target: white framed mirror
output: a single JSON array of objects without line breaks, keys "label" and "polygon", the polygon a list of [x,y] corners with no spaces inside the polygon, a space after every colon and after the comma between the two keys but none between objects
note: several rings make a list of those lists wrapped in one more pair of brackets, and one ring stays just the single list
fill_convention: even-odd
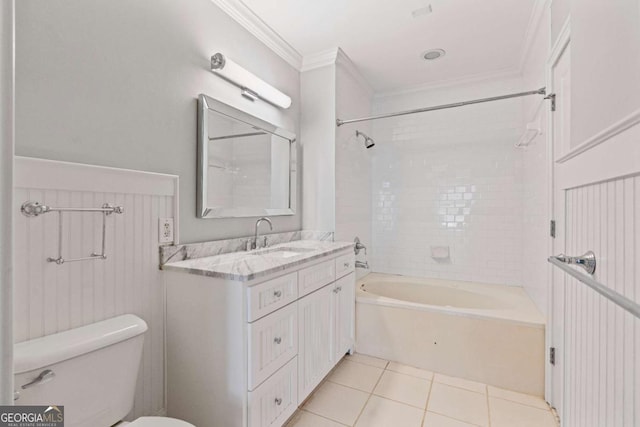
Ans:
[{"label": "white framed mirror", "polygon": [[295,214],[296,194],[296,161],[297,155],[295,133],[289,130],[280,128],[270,123],[214,99],[201,93],[198,98],[197,216],[201,218],[219,218],[291,215]]}]

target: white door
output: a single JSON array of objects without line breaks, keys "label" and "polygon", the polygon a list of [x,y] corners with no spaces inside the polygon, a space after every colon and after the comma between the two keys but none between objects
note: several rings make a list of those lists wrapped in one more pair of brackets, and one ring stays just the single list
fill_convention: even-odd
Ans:
[{"label": "white door", "polygon": [[[556,235],[550,255],[565,254],[577,257],[590,250],[596,254],[597,266],[592,278],[606,288],[631,301],[640,302],[640,186],[640,109],[612,124],[584,141],[570,139],[570,124],[575,129],[584,118],[571,113],[570,44],[567,36],[564,45],[555,49],[550,64],[550,90],[556,94],[556,111],[551,113],[553,182],[553,217],[556,221]],[[576,272],[569,274],[552,265],[552,286],[550,294],[550,345],[556,348],[556,365],[547,365],[551,376],[546,398],[558,410],[563,427],[640,426],[640,341],[640,320],[622,307],[619,303],[598,293],[573,275],[587,273],[578,266],[568,267]],[[598,99],[593,99],[592,109],[602,108]]]},{"label": "white door", "polygon": [[336,281],[334,288],[335,314],[335,336],[336,340],[335,349],[335,361],[339,360],[348,352],[352,349],[355,338],[355,329],[354,325],[355,309],[355,273],[352,273]]},{"label": "white door", "polygon": [[334,285],[328,285],[298,300],[298,329],[299,333],[298,340],[298,402],[301,403],[330,371],[334,364],[334,315],[333,311]]},{"label": "white door", "polygon": [[[550,141],[550,153],[552,161],[567,151],[570,144],[570,82],[570,42],[568,38],[560,46],[550,62],[550,81],[547,87],[548,93],[552,93],[556,96],[553,102],[555,111],[549,105]],[[548,326],[549,338],[547,342],[549,349],[549,354],[547,358],[547,371],[550,376],[550,386],[545,399],[562,415],[564,344],[564,288],[565,273],[557,269],[551,269],[550,303],[549,318],[550,322]],[[564,238],[564,194],[553,172],[552,177],[552,217],[555,223],[555,237],[552,241],[551,252],[555,254],[564,253],[565,249]],[[551,361],[551,348],[554,352],[554,362]]]}]

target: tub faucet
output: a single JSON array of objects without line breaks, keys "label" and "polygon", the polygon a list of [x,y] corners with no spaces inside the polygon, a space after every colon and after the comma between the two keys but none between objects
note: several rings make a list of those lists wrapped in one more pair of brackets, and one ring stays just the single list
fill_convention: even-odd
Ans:
[{"label": "tub faucet", "polygon": [[[262,222],[265,221],[269,224],[271,232],[273,230],[273,226],[271,221],[269,218],[265,217],[261,217],[256,221],[255,230],[255,234],[254,239],[252,245],[252,249],[257,249],[258,247],[259,227]],[[266,246],[266,236],[264,236],[264,241],[263,246]]]}]

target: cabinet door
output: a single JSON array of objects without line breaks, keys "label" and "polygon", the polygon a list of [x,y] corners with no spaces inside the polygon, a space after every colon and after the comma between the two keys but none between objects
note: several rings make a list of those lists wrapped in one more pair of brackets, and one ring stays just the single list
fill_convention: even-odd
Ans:
[{"label": "cabinet door", "polygon": [[355,313],[355,273],[351,273],[337,281],[334,286],[335,320],[335,327],[336,331],[335,336],[335,352],[334,359],[337,361],[346,353],[353,348],[355,340],[355,327],[354,323]]},{"label": "cabinet door", "polygon": [[298,300],[298,320],[299,324],[298,349],[298,378],[299,382],[298,393],[298,405],[302,402],[320,382],[332,368],[334,364],[334,315],[333,311],[334,285],[328,285]]},{"label": "cabinet door", "polygon": [[248,325],[248,386],[251,391],[275,372],[297,354],[298,349],[297,345],[298,333],[297,308],[295,304],[290,305],[274,312],[253,323]]},{"label": "cabinet door", "polygon": [[297,407],[297,362],[295,357],[269,378],[255,390],[248,393],[248,403],[249,427],[281,427],[286,421],[295,411]]}]

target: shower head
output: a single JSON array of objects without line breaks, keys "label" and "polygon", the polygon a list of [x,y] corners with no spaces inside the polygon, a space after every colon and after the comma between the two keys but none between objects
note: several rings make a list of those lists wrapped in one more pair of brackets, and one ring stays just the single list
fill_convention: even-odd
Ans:
[{"label": "shower head", "polygon": [[356,131],[356,136],[363,136],[365,139],[364,144],[365,142],[365,147],[368,149],[373,147],[375,144],[374,140],[365,134],[357,130]]}]

